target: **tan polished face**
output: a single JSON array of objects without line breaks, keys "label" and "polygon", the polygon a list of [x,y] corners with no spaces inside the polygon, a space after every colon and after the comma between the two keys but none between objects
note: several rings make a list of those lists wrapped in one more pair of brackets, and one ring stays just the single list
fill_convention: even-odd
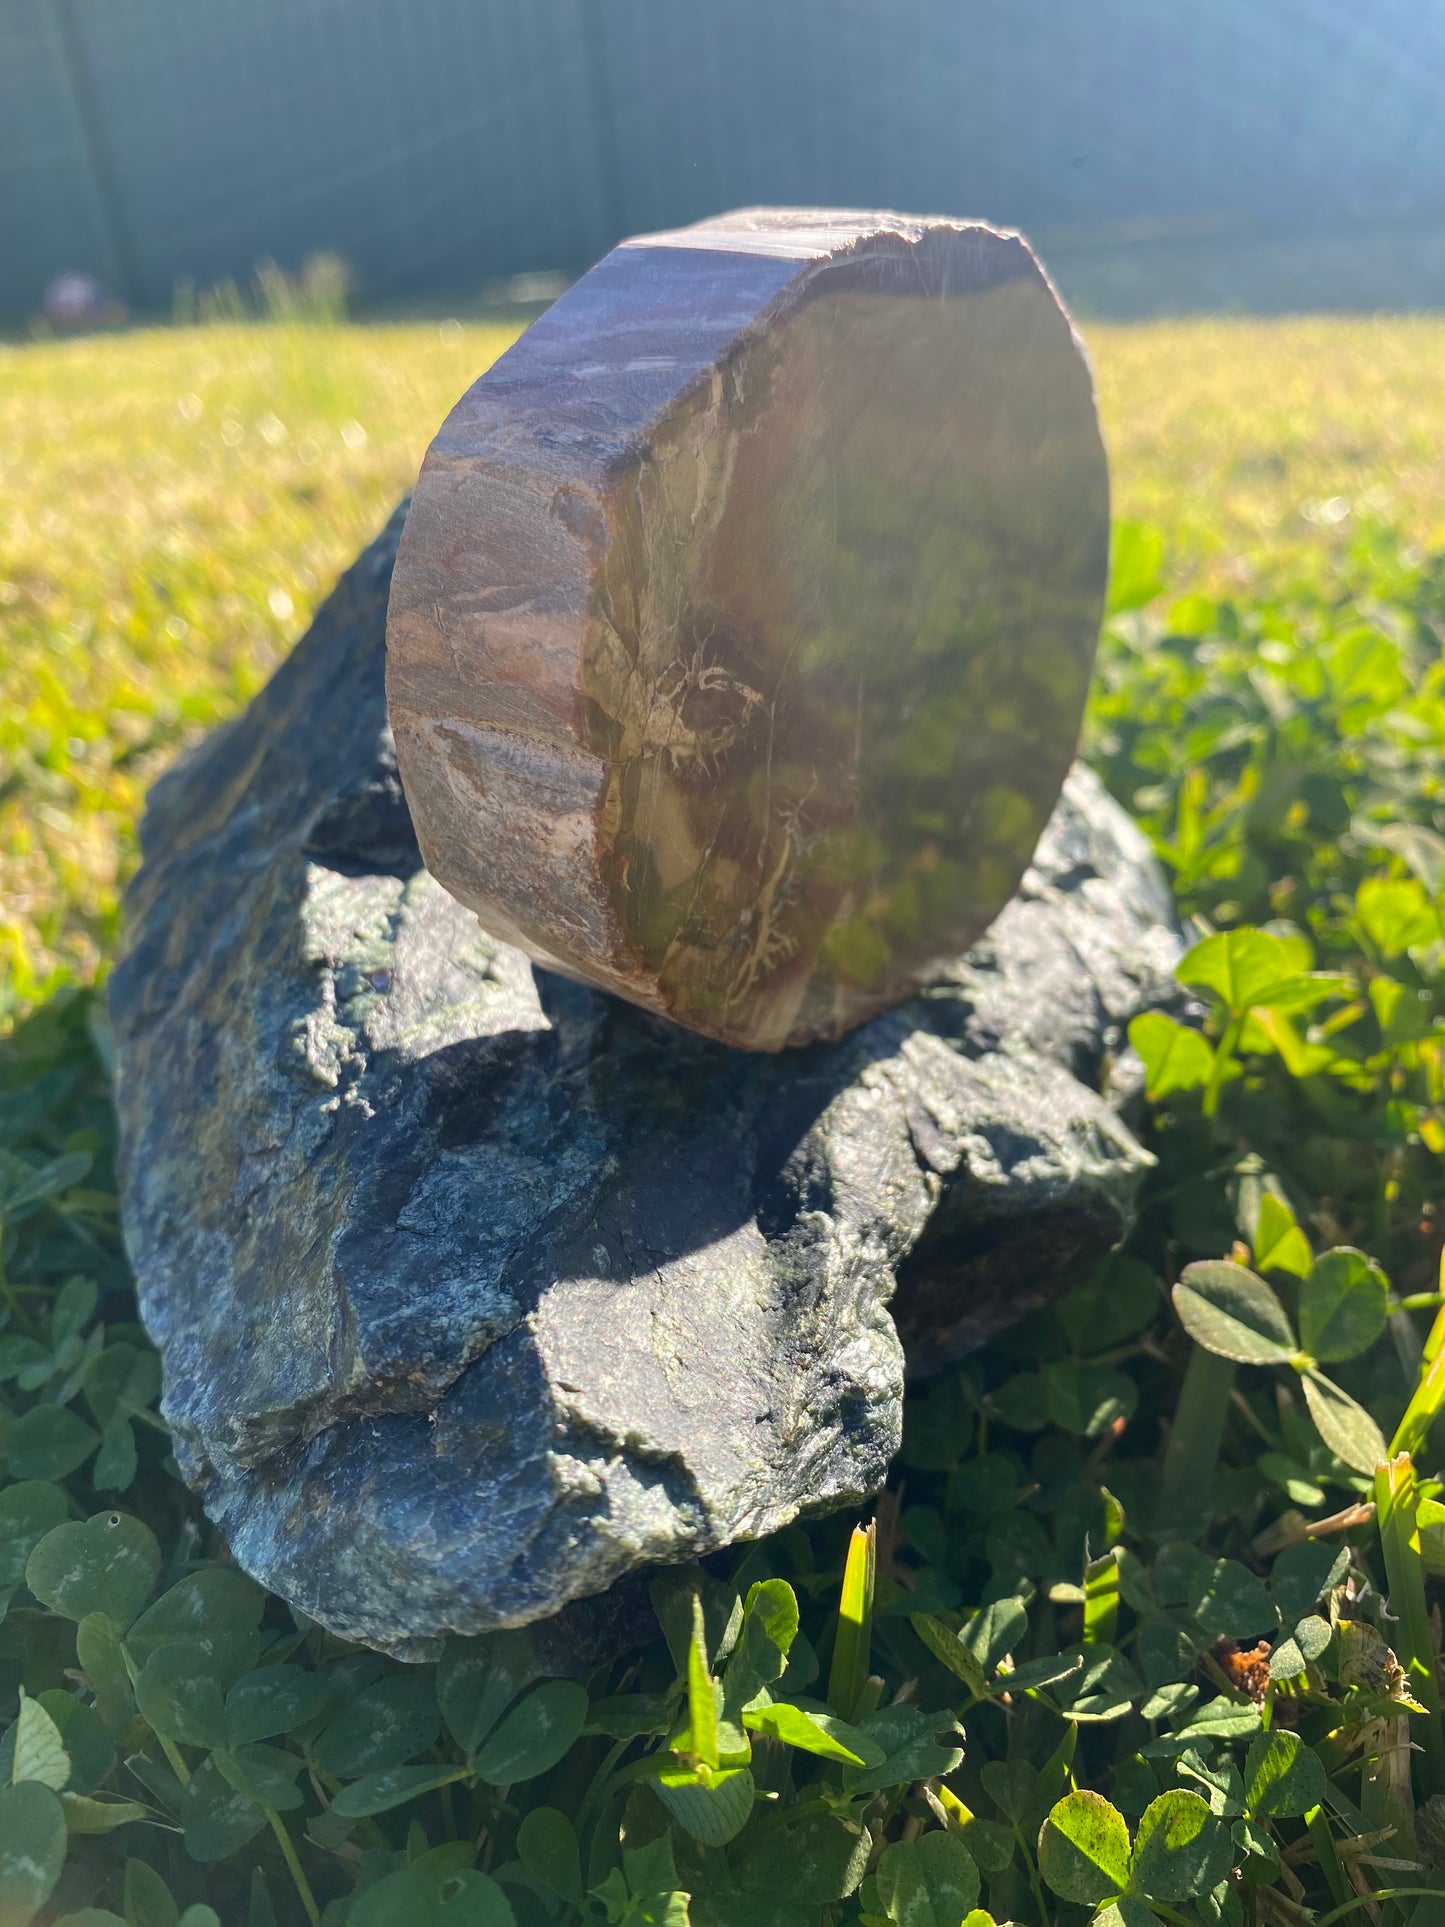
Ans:
[{"label": "tan polished face", "polygon": [[914,289],[901,284],[897,258],[883,262],[875,286],[858,258],[818,274],[807,299],[774,330],[755,334],[674,409],[613,504],[583,650],[587,740],[609,769],[598,821],[598,856],[616,916],[674,1016],[757,1048],[845,1029],[975,939],[1016,888],[1073,754],[1099,621],[1107,552],[1107,487],[1087,370],[1061,309],[1035,274],[968,292],[947,285],[948,261],[926,263]]}]

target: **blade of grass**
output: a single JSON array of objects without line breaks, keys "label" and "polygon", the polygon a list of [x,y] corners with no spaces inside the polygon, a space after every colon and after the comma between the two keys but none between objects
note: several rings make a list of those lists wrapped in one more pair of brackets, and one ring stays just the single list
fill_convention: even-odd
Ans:
[{"label": "blade of grass", "polygon": [[1334,1908],[1316,1920],[1313,1927],[1333,1927],[1333,1923],[1362,1908],[1377,1903],[1409,1898],[1440,1897],[1440,1889],[1420,1887],[1407,1887],[1391,1888],[1387,1887],[1356,1895],[1350,1900]]},{"label": "blade of grass", "polygon": [[1171,1531],[1196,1531],[1207,1518],[1210,1493],[1234,1385],[1235,1364],[1195,1344],[1187,1365],[1162,1466],[1158,1503],[1160,1518],[1169,1522]]},{"label": "blade of grass", "polygon": [[1323,1807],[1316,1805],[1305,1814],[1305,1824],[1316,1855],[1316,1859],[1332,1898],[1338,1904],[1346,1904],[1352,1896],[1349,1883],[1338,1856],[1328,1818]]},{"label": "blade of grass", "polygon": [[865,1527],[855,1527],[850,1542],[841,1591],[838,1624],[829,1677],[827,1700],[842,1718],[852,1721],[867,1684],[870,1668],[872,1621],[876,1574],[876,1520]]},{"label": "blade of grass", "polygon": [[1086,1644],[1113,1644],[1118,1626],[1120,1599],[1119,1565],[1111,1551],[1103,1557],[1089,1562],[1084,1575],[1083,1637]]},{"label": "blade of grass", "polygon": [[1426,1795],[1445,1791],[1445,1735],[1441,1726],[1441,1701],[1435,1670],[1433,1644],[1417,1518],[1418,1491],[1410,1455],[1401,1454],[1376,1468],[1375,1481],[1377,1520],[1386,1571],[1389,1602],[1397,1623],[1394,1636],[1398,1657],[1408,1674],[1412,1694],[1427,1711],[1410,1716],[1412,1736],[1423,1749],[1422,1775]]},{"label": "blade of grass", "polygon": [[[1419,1381],[1395,1432],[1390,1448],[1392,1459],[1405,1452],[1413,1456],[1424,1447],[1431,1427],[1445,1400],[1445,1305],[1441,1305],[1423,1347]],[[1441,1287],[1445,1289],[1445,1252],[1441,1252]]]},{"label": "blade of grass", "polygon": [[716,1698],[708,1660],[704,1617],[701,1600],[694,1594],[692,1633],[688,1648],[687,1683],[689,1714],[689,1752],[695,1760],[710,1768],[718,1768],[719,1756]]},{"label": "blade of grass", "polygon": [[308,1920],[310,1927],[320,1927],[321,1914],[287,1826],[277,1811],[268,1807],[263,1809],[277,1841]]}]

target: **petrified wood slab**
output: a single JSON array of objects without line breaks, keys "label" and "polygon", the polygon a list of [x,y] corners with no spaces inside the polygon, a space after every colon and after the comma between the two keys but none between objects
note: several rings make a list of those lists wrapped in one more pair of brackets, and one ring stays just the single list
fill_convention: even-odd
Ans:
[{"label": "petrified wood slab", "polygon": [[417,1656],[440,1634],[540,1619],[650,1561],[680,1561],[876,1490],[897,1444],[905,1361],[932,1370],[1075,1281],[1124,1230],[1145,1157],[1112,1106],[1129,1082],[1123,1025],[1163,994],[1178,947],[1167,894],[1141,836],[1084,770],[1072,775],[1021,889],[980,944],[924,994],[834,1043],[765,1058],[731,1050],[544,971],[492,938],[424,872],[397,776],[383,699],[383,616],[398,523],[353,568],[270,686],[155,788],[143,829],[144,864],[127,897],[126,953],[112,978],[124,1222],[144,1319],[161,1350],[176,1459],[248,1570],[339,1633]]},{"label": "petrified wood slab", "polygon": [[388,693],[400,771],[427,868],[498,936],[541,962],[730,1043],[767,1050],[842,1033],[908,993],[979,935],[1016,889],[1073,757],[1098,628],[1107,564],[1107,480],[1088,367],[1066,315],[1024,240],[977,224],[872,213],[757,210],[621,244],[548,311],[457,405],[428,452],[402,541],[390,604]]}]

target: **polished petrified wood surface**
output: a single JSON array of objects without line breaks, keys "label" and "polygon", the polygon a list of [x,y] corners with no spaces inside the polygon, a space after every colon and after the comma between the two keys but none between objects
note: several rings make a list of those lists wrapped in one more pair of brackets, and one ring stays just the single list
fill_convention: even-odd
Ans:
[{"label": "polished petrified wood surface", "polygon": [[761,210],[622,244],[578,283],[458,403],[427,455],[402,541],[388,619],[388,696],[401,773],[428,868],[498,936],[546,963],[732,1043],[763,1050],[841,1033],[909,991],[970,944],[1014,892],[1073,756],[1098,625],[1107,564],[1107,477],[1088,367],[1067,317],[1024,241],[976,224],[881,214]]}]

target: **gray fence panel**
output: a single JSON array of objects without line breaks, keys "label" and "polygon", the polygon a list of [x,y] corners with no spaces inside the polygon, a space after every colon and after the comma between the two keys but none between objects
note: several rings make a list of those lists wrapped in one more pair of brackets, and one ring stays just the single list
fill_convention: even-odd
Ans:
[{"label": "gray fence panel", "polygon": [[1045,233],[1125,222],[1335,224],[1361,210],[1445,212],[1445,150],[1437,104],[1445,69],[1445,0],[847,0],[71,0],[0,0],[0,312],[34,311],[47,275],[65,266],[96,268],[136,306],[165,306],[177,281],[245,277],[267,256],[292,267],[318,248],[346,254],[371,296],[459,290],[517,270],[582,266],[622,232],[669,226],[748,201],[847,202],[983,214]]},{"label": "gray fence panel", "polygon": [[607,0],[604,54],[627,224],[657,227],[746,200],[852,201],[981,214],[1038,228],[1149,217],[1339,218],[1347,206],[1445,199],[1445,140],[1439,135],[1438,92],[1445,75],[1445,6],[1427,0],[1225,0],[1194,7],[1175,0],[829,0],[734,0],[725,8]]},{"label": "gray fence panel", "polygon": [[591,86],[573,0],[528,0],[525,6],[426,0],[249,0],[244,7],[213,0],[74,0],[120,201],[131,214],[134,304],[165,304],[181,274],[202,283],[249,271],[263,257],[294,266],[315,249],[340,250],[372,294],[430,286],[457,287],[550,261],[586,259],[608,238],[596,199]]},{"label": "gray fence panel", "polygon": [[41,292],[50,277],[74,268],[96,274],[114,287],[119,270],[87,150],[83,110],[72,85],[59,20],[51,6],[27,0],[0,0],[0,307],[38,306]]}]

